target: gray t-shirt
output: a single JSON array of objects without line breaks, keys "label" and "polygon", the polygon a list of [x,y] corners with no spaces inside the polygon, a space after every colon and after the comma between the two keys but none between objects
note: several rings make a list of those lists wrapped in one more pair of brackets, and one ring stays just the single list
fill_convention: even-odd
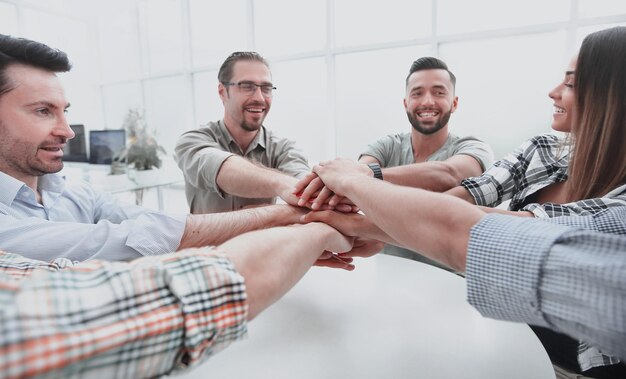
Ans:
[{"label": "gray t-shirt", "polygon": [[[377,159],[383,168],[400,166],[416,163],[414,158],[413,149],[411,141],[411,133],[401,133],[403,134],[388,135],[369,145],[359,158],[365,155],[371,156]],[[450,133],[446,141],[441,148],[428,157],[428,161],[444,161],[455,155],[461,154],[470,156],[476,159],[479,163],[483,171],[493,163],[494,157],[491,147],[486,143],[474,137],[458,137]],[[398,256],[415,260],[426,263],[449,270],[448,268],[430,259],[423,256],[416,252],[393,245],[386,245],[383,251],[387,254]]]},{"label": "gray t-shirt", "polygon": [[226,159],[235,154],[261,164],[266,167],[276,169],[288,175],[300,178],[307,174],[310,170],[306,159],[301,151],[295,145],[293,141],[277,137],[263,126],[248,147],[247,151],[243,152],[226,128],[222,119],[216,122],[210,122],[204,127],[186,132],[179,138],[175,148],[175,160],[184,174],[186,195],[191,213],[213,213],[237,210],[245,206],[271,203],[275,203],[276,198],[243,198],[224,193],[218,186],[216,181],[219,170]]},{"label": "gray t-shirt", "polygon": [[[388,135],[369,145],[359,158],[364,155],[368,155],[377,159],[380,163],[381,167],[393,167],[415,163],[411,139],[411,133],[401,133],[403,134]],[[491,147],[486,143],[474,137],[459,137],[449,133],[447,140],[441,148],[428,157],[428,161],[444,161],[455,155],[461,154],[470,156],[476,159],[484,170],[493,163],[494,156]]]}]

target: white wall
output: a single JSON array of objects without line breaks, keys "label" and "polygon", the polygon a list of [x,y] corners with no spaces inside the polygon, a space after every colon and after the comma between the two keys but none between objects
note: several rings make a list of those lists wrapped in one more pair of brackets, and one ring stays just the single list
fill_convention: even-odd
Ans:
[{"label": "white wall", "polygon": [[626,2],[619,0],[529,0],[521,2],[494,0],[388,0],[376,2],[349,0],[249,0],[210,1],[202,0],[0,0],[0,32],[37,39],[67,51],[76,68],[65,78],[72,107],[69,120],[86,124],[89,129],[119,128],[129,107],[145,109],[149,125],[157,130],[161,143],[171,152],[178,134],[222,116],[222,107],[217,96],[217,71],[224,58],[234,50],[256,50],[270,60],[277,92],[266,125],[286,137],[296,140],[314,162],[339,155],[356,158],[368,142],[388,133],[408,131],[410,127],[403,110],[404,79],[412,60],[424,55],[440,56],[458,77],[459,109],[451,119],[452,132],[462,135],[473,134],[491,142],[498,158],[532,135],[549,131],[552,104],[546,93],[561,79],[565,65],[586,33],[612,25],[626,25]]}]

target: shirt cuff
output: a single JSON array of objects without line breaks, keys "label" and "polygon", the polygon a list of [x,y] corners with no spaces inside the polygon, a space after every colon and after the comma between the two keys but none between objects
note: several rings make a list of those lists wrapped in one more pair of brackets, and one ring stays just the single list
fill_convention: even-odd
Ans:
[{"label": "shirt cuff", "polygon": [[187,214],[177,214],[173,215],[160,212],[149,212],[140,216],[135,220],[128,237],[126,241],[126,245],[134,249],[144,256],[152,256],[175,252],[179,247],[185,229],[187,218]]},{"label": "shirt cuff", "polygon": [[478,310],[485,317],[544,326],[549,326],[541,309],[540,289],[542,268],[555,241],[569,229],[565,227],[537,220],[494,214],[487,216],[472,228],[468,245],[466,271],[468,302]]}]

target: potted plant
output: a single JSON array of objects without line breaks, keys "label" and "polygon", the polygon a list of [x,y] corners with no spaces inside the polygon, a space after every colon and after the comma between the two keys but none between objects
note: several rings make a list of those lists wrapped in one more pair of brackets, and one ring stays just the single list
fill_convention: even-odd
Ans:
[{"label": "potted plant", "polygon": [[127,133],[128,141],[126,148],[122,150],[115,156],[114,161],[126,165],[129,169],[133,168],[138,171],[149,170],[153,168],[160,168],[162,163],[160,155],[166,153],[165,149],[158,144],[152,133],[148,130],[143,113],[136,109],[130,109],[124,121],[123,126]]}]

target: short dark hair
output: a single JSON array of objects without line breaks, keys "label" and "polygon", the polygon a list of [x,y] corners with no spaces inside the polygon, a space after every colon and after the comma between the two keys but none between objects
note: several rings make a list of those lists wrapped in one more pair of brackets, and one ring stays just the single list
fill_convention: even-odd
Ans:
[{"label": "short dark hair", "polygon": [[52,48],[42,43],[26,39],[0,34],[0,96],[13,89],[9,79],[6,74],[6,69],[13,64],[22,64],[42,69],[53,72],[66,72],[71,69],[71,65],[66,54],[60,50]]},{"label": "short dark hair", "polygon": [[241,61],[257,61],[262,63],[269,68],[268,62],[259,54],[255,52],[234,52],[228,56],[221,66],[218,73],[218,79],[220,83],[226,83],[231,81],[233,74],[233,69],[236,62]]},{"label": "short dark hair", "polygon": [[449,74],[453,89],[456,85],[456,78],[454,74],[449,70],[447,64],[441,60],[437,58],[433,57],[421,57],[413,62],[409,70],[409,72],[406,78],[406,86],[408,86],[409,79],[411,75],[415,72],[423,70],[438,69],[446,70]]}]

